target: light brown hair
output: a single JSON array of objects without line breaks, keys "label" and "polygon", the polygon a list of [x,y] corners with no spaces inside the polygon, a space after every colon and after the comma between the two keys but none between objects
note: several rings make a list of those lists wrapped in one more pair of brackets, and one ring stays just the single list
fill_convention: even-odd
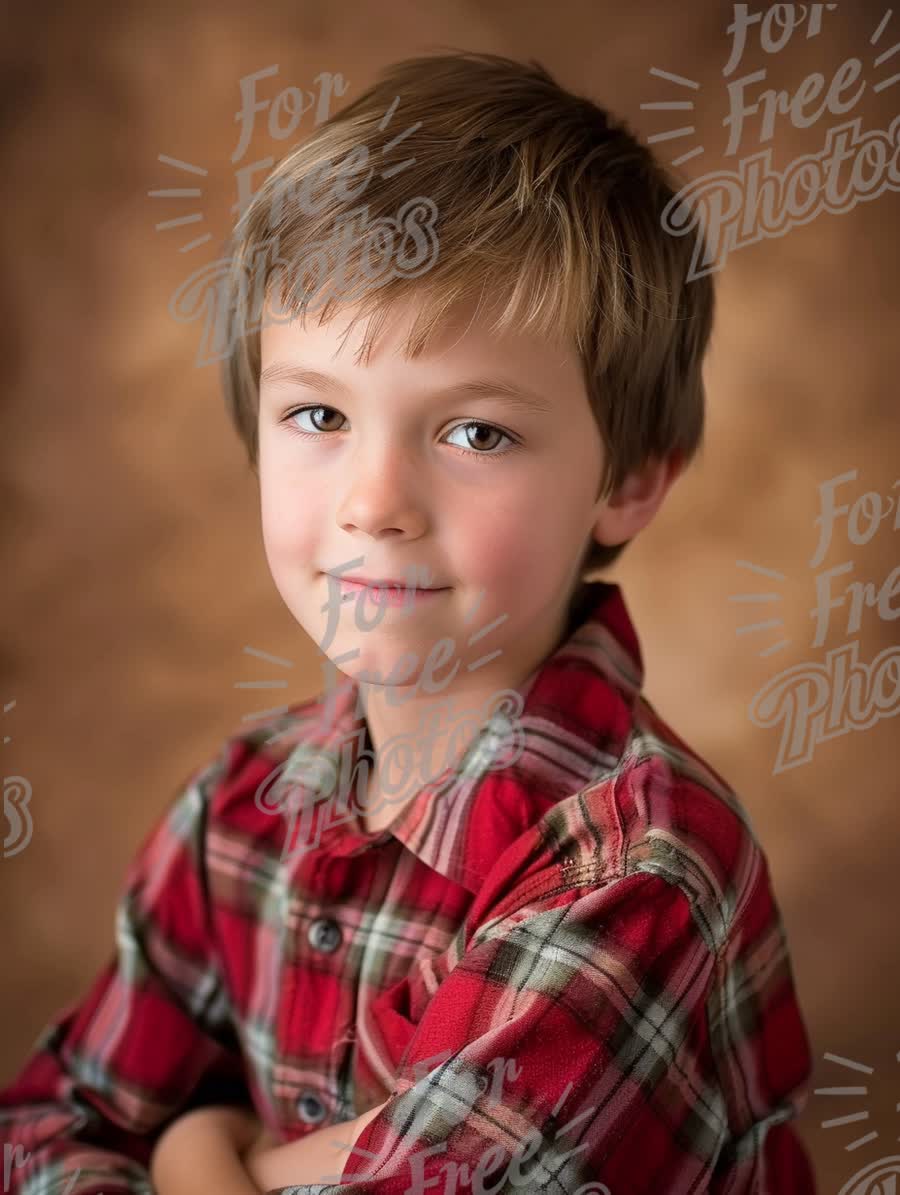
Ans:
[{"label": "light brown hair", "polygon": [[[277,235],[282,260],[302,261],[305,249],[328,240],[339,218],[365,204],[369,225],[392,220],[414,197],[427,197],[437,208],[438,257],[422,276],[387,275],[361,295],[357,318],[369,320],[359,357],[375,344],[395,300],[414,295],[419,311],[405,346],[410,359],[422,353],[443,315],[460,301],[483,300],[500,315],[492,327],[499,332],[511,328],[566,340],[577,347],[589,401],[602,436],[606,460],[597,495],[607,497],[646,462],[675,456],[686,466],[702,446],[705,394],[701,370],[713,322],[714,290],[709,275],[687,279],[699,232],[675,238],[662,228],[662,213],[679,186],[624,124],[594,102],[565,90],[536,61],[526,65],[494,54],[456,51],[406,59],[385,69],[375,84],[324,123],[276,165],[242,215],[230,237],[229,310],[235,312],[235,345],[222,363],[222,380],[228,410],[256,470],[260,359],[260,330],[247,315],[247,272],[254,249]],[[337,177],[342,162],[357,170],[362,145],[377,167],[362,194],[340,199],[293,205],[283,201],[308,176]],[[265,295],[277,294],[283,310],[305,321],[309,298],[291,288],[292,281],[269,262],[259,276]],[[602,546],[592,542],[584,553],[582,575],[610,566],[627,544]],[[339,308],[334,297],[318,307],[320,324]],[[358,265],[361,243],[351,252],[351,269]]]}]

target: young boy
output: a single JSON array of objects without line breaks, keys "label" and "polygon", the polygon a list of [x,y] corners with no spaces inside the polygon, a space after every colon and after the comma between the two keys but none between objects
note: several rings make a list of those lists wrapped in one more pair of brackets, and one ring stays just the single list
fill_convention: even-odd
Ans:
[{"label": "young boy", "polygon": [[118,951],[83,1001],[53,1021],[0,1101],[0,1134],[11,1195],[134,1193],[252,1195],[259,1190],[369,1192],[542,1190],[627,1195],[814,1191],[810,1164],[789,1122],[803,1106],[812,1063],[765,857],[735,793],[657,714],[642,692],[642,653],[619,586],[594,579],[651,520],[701,442],[705,407],[701,369],[714,315],[710,276],[686,282],[695,241],[665,234],[660,215],[675,190],[648,151],[602,109],[561,89],[543,69],[484,54],[452,53],[401,62],[279,164],[236,225],[227,288],[231,339],[223,371],[228,407],[259,477],[265,551],[277,588],[300,625],[324,649],[329,691],[236,733],[191,779],[130,866],[117,918]]}]

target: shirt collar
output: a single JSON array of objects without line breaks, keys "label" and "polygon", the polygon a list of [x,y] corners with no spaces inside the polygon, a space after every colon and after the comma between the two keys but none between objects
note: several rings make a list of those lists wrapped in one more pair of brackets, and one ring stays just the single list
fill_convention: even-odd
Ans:
[{"label": "shirt collar", "polygon": [[595,580],[586,584],[564,640],[519,687],[495,695],[482,729],[459,763],[422,787],[387,828],[371,836],[337,794],[325,800],[300,776],[338,776],[343,753],[348,774],[369,742],[365,719],[356,716],[358,685],[351,681],[308,707],[300,726],[301,740],[285,762],[281,784],[288,784],[297,814],[289,850],[292,860],[313,848],[348,857],[372,849],[393,836],[432,869],[476,894],[502,852],[537,822],[550,807],[615,767],[624,751],[634,720],[633,707],[641,692],[644,674],[640,645],[619,585]]}]

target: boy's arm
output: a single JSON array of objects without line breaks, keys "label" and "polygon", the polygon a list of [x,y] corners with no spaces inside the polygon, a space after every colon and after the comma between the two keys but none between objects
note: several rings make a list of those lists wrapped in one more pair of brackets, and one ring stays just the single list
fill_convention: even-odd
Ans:
[{"label": "boy's arm", "polygon": [[130,863],[116,915],[117,950],[81,1001],[60,1013],[39,1036],[18,1075],[0,1094],[0,1158],[6,1195],[111,1195],[150,1191],[148,1166],[153,1145],[169,1121],[188,1108],[209,1103],[251,1103],[222,976],[206,898],[205,839],[208,798],[226,772],[227,751],[194,774]]},{"label": "boy's arm", "polygon": [[[473,925],[483,924],[435,990],[434,959],[371,1003],[369,1015],[400,1038],[400,1023],[408,1025],[409,1041],[388,1103],[358,1137],[357,1150],[340,1175],[342,1195],[392,1195],[429,1188],[556,1190],[603,1195],[654,1195],[663,1190],[701,1190],[718,1195],[814,1195],[810,1162],[789,1123],[799,1110],[812,1065],[779,920],[762,869],[723,941],[714,900],[677,882],[677,872],[638,871],[597,884],[569,884],[502,916],[473,914]],[[311,1195],[320,1188],[294,1184],[290,1195]]]}]

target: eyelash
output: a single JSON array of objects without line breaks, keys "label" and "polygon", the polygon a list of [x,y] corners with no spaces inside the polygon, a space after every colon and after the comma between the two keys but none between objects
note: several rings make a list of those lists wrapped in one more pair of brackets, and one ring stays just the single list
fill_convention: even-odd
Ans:
[{"label": "eyelash", "polygon": [[[478,451],[468,448],[462,448],[457,445],[451,445],[463,454],[479,458],[495,458],[510,454],[519,447],[519,441],[504,429],[492,424],[476,420],[467,420],[456,425],[450,431],[455,431],[460,428],[475,427],[487,428],[509,439],[512,445],[500,451]],[[321,431],[309,432],[299,428],[292,422],[294,417],[305,411],[331,411],[340,414],[336,409],[322,404],[308,404],[288,412],[281,421],[290,433],[306,439],[322,438],[335,432]]]}]

